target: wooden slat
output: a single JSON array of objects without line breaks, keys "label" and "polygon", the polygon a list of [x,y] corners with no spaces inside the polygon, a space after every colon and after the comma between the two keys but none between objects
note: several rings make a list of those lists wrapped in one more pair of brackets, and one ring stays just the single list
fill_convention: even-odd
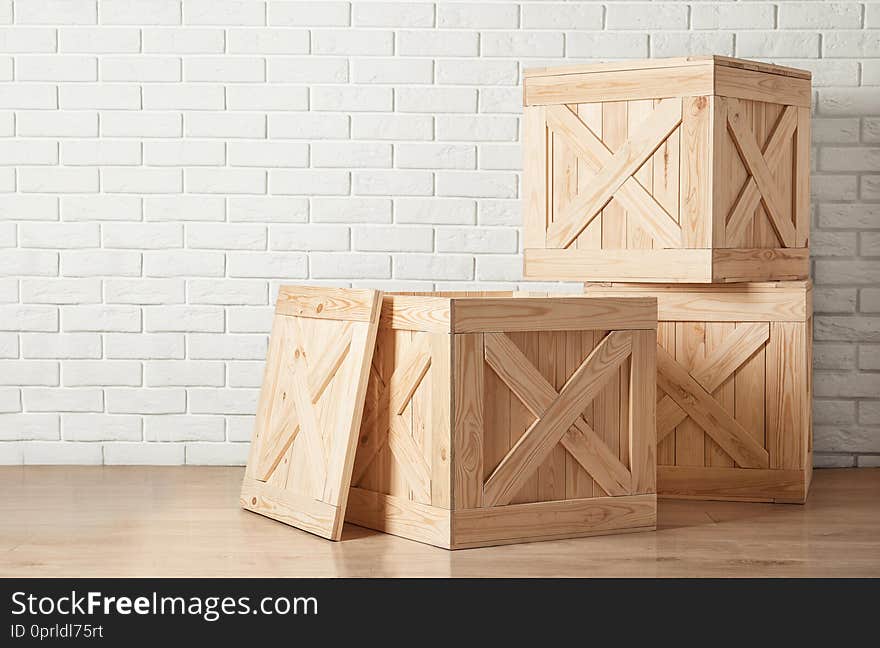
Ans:
[{"label": "wooden slat", "polygon": [[795,183],[794,187],[795,195],[794,201],[796,233],[795,246],[800,247],[805,247],[809,245],[810,217],[810,172],[811,142],[811,116],[809,107],[798,107],[797,112],[797,126],[795,144]]},{"label": "wooden slat", "polygon": [[707,283],[712,281],[712,249],[663,249],[641,250],[636,254],[626,249],[591,250],[587,249],[524,249],[524,279],[572,281],[632,281],[636,282],[655,281],[662,277],[664,282]]},{"label": "wooden slat", "polygon": [[529,106],[524,108],[523,121],[523,136],[525,143],[523,147],[523,239],[525,244],[531,246],[541,246],[543,242],[548,221],[547,208],[548,166],[548,143],[545,110],[544,106]]},{"label": "wooden slat", "polygon": [[[538,418],[544,417],[559,395],[557,391],[523,354],[509,338],[502,334],[492,333],[485,336],[486,361],[496,374],[507,384],[511,391]],[[577,417],[561,440],[563,445],[586,471],[611,495],[629,494],[631,490],[631,473],[607,447],[583,417]]]},{"label": "wooden slat", "polygon": [[484,355],[482,334],[463,334],[454,336],[453,347],[454,394],[453,435],[453,508],[459,509],[482,507],[483,458],[482,454],[483,408],[482,398]]},{"label": "wooden slat", "polygon": [[[705,335],[706,323],[693,321],[689,322],[675,323],[675,344],[674,359],[685,372],[691,369],[697,360],[705,354]],[[705,433],[694,419],[687,418],[676,427],[676,446],[675,451],[676,465],[704,465],[705,447]],[[658,375],[657,385],[669,398],[668,391]],[[674,356],[670,351],[669,356]],[[658,370],[660,365],[658,361]]]},{"label": "wooden slat", "polygon": [[736,69],[726,66],[716,66],[714,76],[714,90],[703,94],[713,94],[721,96],[787,105],[810,107],[812,91],[810,79],[794,78],[777,74],[768,74],[751,70]]},{"label": "wooden slat", "polygon": [[680,136],[681,140],[680,169],[679,174],[681,189],[680,222],[682,248],[709,248],[712,240],[710,222],[713,180],[712,176],[713,136],[711,128],[713,105],[714,98],[704,96],[695,96],[682,99]]},{"label": "wooden slat", "polygon": [[305,496],[294,491],[280,489],[246,476],[243,481],[240,497],[241,507],[323,537],[331,537],[329,530],[333,527],[335,518],[339,515],[339,507]]},{"label": "wooden slat", "polygon": [[[647,230],[654,223],[661,225],[668,222],[673,227],[673,231],[678,233],[677,223],[672,222],[668,215],[664,213],[664,220],[655,219],[651,221],[651,213],[646,217],[641,216],[639,208],[646,205],[628,205],[624,203],[624,207],[627,211],[627,241],[626,248],[631,249],[651,249],[653,245],[653,238]],[[633,132],[653,112],[655,100],[651,99],[628,101],[627,126],[628,132]],[[631,176],[642,188],[651,188],[653,183],[653,155]],[[673,236],[657,247],[680,247],[680,232],[677,237]],[[652,196],[647,205],[660,206]]]},{"label": "wooden slat", "polygon": [[656,527],[656,495],[636,495],[619,497],[606,497],[521,504],[475,510],[455,511],[453,515],[453,548],[485,546],[513,541],[523,541],[594,535],[629,529],[636,530],[649,530]]},{"label": "wooden slat", "polygon": [[[593,331],[567,331],[565,335],[565,343],[563,367],[563,371],[557,382],[559,389],[570,378],[579,366],[581,361],[593,349]],[[593,479],[574,456],[570,450],[566,455],[566,480],[565,499],[572,499],[586,497],[592,497],[594,493],[594,486]],[[582,416],[587,425],[591,426],[593,418],[593,405],[591,404],[583,411]]]},{"label": "wooden slat", "polygon": [[[603,101],[602,106],[602,122],[603,144],[608,147],[612,156],[591,180],[589,185],[580,196],[586,196],[595,189],[597,182],[601,182],[603,178],[603,173],[614,167],[614,156],[627,141],[627,117],[628,103],[624,101]],[[601,248],[626,248],[626,214],[622,205],[616,200],[611,197],[601,212]],[[581,208],[574,205],[573,209]],[[596,216],[593,222],[600,217]]]},{"label": "wooden slat", "polygon": [[373,315],[375,291],[365,289],[361,290],[298,285],[294,286],[285,285],[280,287],[276,304],[276,313],[299,317],[353,321],[370,322]]},{"label": "wooden slat", "polygon": [[806,387],[806,323],[772,322],[769,341],[766,352],[766,393],[767,447],[769,452],[771,468],[802,469],[804,464],[803,430],[807,420]]},{"label": "wooden slat", "polygon": [[430,394],[431,404],[431,505],[450,509],[452,504],[451,497],[451,432],[453,391],[452,386],[452,336],[441,334],[430,334],[431,354],[431,390]]},{"label": "wooden slat", "polygon": [[[602,103],[589,103],[587,104],[578,104],[576,110],[578,117],[594,136],[600,141],[603,136],[602,121]],[[597,218],[590,223],[578,237],[576,247],[584,249],[600,249],[602,242],[602,228],[601,218]],[[578,162],[578,192],[584,192],[593,180],[597,171],[580,156]]]},{"label": "wooden slat", "polygon": [[[668,100],[660,103],[649,118],[617,149],[611,162],[597,175],[589,190],[571,203],[565,213],[547,229],[547,246],[563,248],[568,246],[606,204],[623,183],[649,158],[662,142],[681,122],[681,100]],[[603,130],[606,141],[610,141],[607,126],[603,124]]]},{"label": "wooden slat", "polygon": [[490,506],[508,504],[526,478],[530,476],[548,453],[561,439],[583,409],[595,396],[608,379],[616,375],[617,369],[632,351],[631,333],[617,331],[610,334],[597,346],[562,389],[559,395],[545,412],[519,440],[485,483],[483,495],[485,503]]},{"label": "wooden slat", "polygon": [[352,487],[349,492],[348,506],[345,519],[350,523],[444,548],[451,549],[451,514],[449,510],[436,506],[427,505],[402,498]]},{"label": "wooden slat", "polygon": [[480,298],[455,300],[453,327],[456,333],[492,332],[499,331],[582,330],[587,321],[592,328],[643,329],[656,328],[655,304],[649,299],[619,299],[603,300],[572,296],[549,299],[528,297],[494,298]]},{"label": "wooden slat", "polygon": [[[548,453],[544,460],[539,464],[535,474],[538,484],[538,501],[549,501],[565,499],[564,487],[565,483],[565,463],[567,454],[562,446],[557,443]],[[552,331],[547,330],[537,332],[539,357],[536,367],[540,375],[556,390],[556,373],[559,362],[557,351],[557,337],[566,335],[564,331]],[[558,387],[564,385],[564,381]]]},{"label": "wooden slat", "polygon": [[699,467],[659,466],[658,471],[658,490],[661,498],[683,498],[746,501],[770,501],[803,502],[806,496],[805,471],[799,470],[756,469],[713,467]]},{"label": "wooden slat", "polygon": [[386,442],[395,460],[397,466],[406,478],[406,483],[419,501],[430,498],[431,471],[409,431],[399,416],[391,416]]},{"label": "wooden slat", "polygon": [[451,303],[449,298],[413,295],[402,295],[386,294],[383,299],[380,323],[381,327],[386,328],[421,331],[437,333],[450,333],[451,311]]},{"label": "wooden slat", "polygon": [[728,413],[663,349],[658,349],[657,363],[658,367],[658,384],[709,435],[741,466],[755,468],[768,467],[769,461],[767,451],[753,440],[746,430]]},{"label": "wooden slat", "polygon": [[[734,416],[752,436],[759,445],[766,448],[764,435],[765,423],[765,348],[761,345],[737,370],[734,377],[735,397]],[[735,323],[737,329],[750,327],[749,323]],[[759,326],[766,326],[769,338],[769,324],[763,323]]]},{"label": "wooden slat", "polygon": [[736,283],[775,280],[784,281],[801,280],[809,277],[809,248],[746,248],[740,249],[726,248],[712,250],[713,278],[716,282]]},{"label": "wooden slat", "polygon": [[656,354],[657,344],[656,333],[652,331],[639,331],[633,333],[633,346],[630,367],[629,394],[629,450],[632,479],[632,494],[656,493],[656,448],[657,444],[655,420],[656,388]]}]

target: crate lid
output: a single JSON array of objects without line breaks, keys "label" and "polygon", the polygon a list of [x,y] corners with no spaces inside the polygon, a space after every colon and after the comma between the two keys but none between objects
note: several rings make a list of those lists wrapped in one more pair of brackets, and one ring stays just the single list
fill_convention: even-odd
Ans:
[{"label": "crate lid", "polygon": [[282,286],[279,290],[249,458],[241,493],[242,507],[329,539],[338,540],[341,535],[379,319],[382,293],[374,290],[358,290],[309,286]]},{"label": "crate lid", "polygon": [[524,77],[548,76],[634,70],[658,69],[676,67],[720,66],[766,73],[802,79],[811,79],[811,73],[805,70],[749,60],[715,55],[696,56],[619,61],[591,64],[562,66],[525,69],[523,73]]}]

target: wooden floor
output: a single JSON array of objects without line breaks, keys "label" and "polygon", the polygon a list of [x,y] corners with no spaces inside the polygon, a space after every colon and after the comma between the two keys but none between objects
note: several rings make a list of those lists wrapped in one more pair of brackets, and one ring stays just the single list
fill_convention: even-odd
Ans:
[{"label": "wooden floor", "polygon": [[599,576],[608,577],[701,576],[732,577],[755,576],[880,576],[880,469],[822,470],[815,473],[810,500],[806,506],[709,502],[661,501],[658,532],[537,543],[451,552],[348,525],[341,542],[333,543],[237,508],[242,469],[221,467],[1,467],[0,478],[0,576],[183,576],[348,577]]}]

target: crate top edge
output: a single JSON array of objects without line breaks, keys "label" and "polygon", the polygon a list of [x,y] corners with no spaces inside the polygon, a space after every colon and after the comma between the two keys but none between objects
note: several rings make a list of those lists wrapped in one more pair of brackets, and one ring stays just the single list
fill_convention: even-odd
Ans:
[{"label": "crate top edge", "polygon": [[613,61],[600,63],[548,67],[528,68],[523,70],[524,83],[530,78],[548,76],[562,76],[572,74],[584,74],[606,72],[616,72],[684,67],[698,67],[703,66],[709,69],[720,66],[743,70],[754,71],[807,80],[811,79],[811,71],[752,60],[715,55],[697,56]]}]

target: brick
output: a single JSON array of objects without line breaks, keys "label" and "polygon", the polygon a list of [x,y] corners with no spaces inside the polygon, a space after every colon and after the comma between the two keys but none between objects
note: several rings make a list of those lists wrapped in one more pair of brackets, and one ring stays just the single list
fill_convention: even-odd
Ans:
[{"label": "brick", "polygon": [[15,20],[17,24],[85,25],[96,24],[97,20],[96,4],[94,0],[29,0],[25,2],[15,2]]},{"label": "brick", "polygon": [[392,89],[384,87],[352,86],[317,86],[311,89],[311,109],[315,111],[349,111],[353,112],[376,111],[392,111],[393,96]]},{"label": "brick", "polygon": [[16,58],[16,78],[21,81],[97,81],[97,61],[94,57],[70,55],[53,55],[49,56],[33,55],[25,55]]},{"label": "brick", "polygon": [[192,441],[223,441],[225,437],[225,421],[223,417],[217,416],[169,415],[171,416],[149,416],[144,418],[144,437],[146,441],[165,442]]},{"label": "brick", "polygon": [[225,382],[225,367],[224,362],[204,361],[155,360],[144,362],[144,381],[146,386],[153,387],[223,386]]},{"label": "brick", "polygon": [[812,199],[817,202],[832,201],[855,201],[858,195],[858,180],[856,176],[827,175],[817,175],[813,174],[811,178],[810,186]]},{"label": "brick", "polygon": [[261,169],[243,169],[199,168],[186,168],[185,175],[185,187],[187,192],[192,193],[223,194],[231,193],[244,194],[266,194],[266,172]]},{"label": "brick", "polygon": [[850,284],[873,284],[880,275],[880,261],[854,260],[827,260],[821,259],[816,261],[815,270],[816,283]]},{"label": "brick", "polygon": [[330,26],[346,26],[350,24],[350,2],[323,1],[319,3],[302,1],[285,1],[271,0],[268,4],[268,25],[317,27]]},{"label": "brick", "polygon": [[[181,80],[182,76],[180,59],[173,57],[151,56],[128,56],[124,57],[103,57],[100,61],[101,78],[105,81],[121,81],[154,83],[163,82],[176,82]],[[149,90],[151,103],[162,101],[166,104],[173,101],[172,93],[156,91]]]},{"label": "brick", "polygon": [[843,425],[854,424],[856,420],[855,407],[855,401],[839,400],[817,400],[813,402],[813,416],[814,424],[819,425]]},{"label": "brick", "polygon": [[100,359],[102,360],[64,360],[63,365],[63,382],[65,387],[141,386],[141,363],[136,361]]},{"label": "brick", "polygon": [[220,56],[212,56],[208,57],[186,57],[183,62],[184,80],[188,82],[265,82],[265,64],[263,58],[238,56],[234,57]]},{"label": "brick", "polygon": [[553,29],[557,30],[576,29],[580,30],[589,29],[601,29],[603,17],[602,7],[593,4],[555,3],[531,3],[522,5],[522,27],[526,29]]},{"label": "brick", "polygon": [[17,26],[0,28],[0,52],[16,54],[37,53],[48,53],[56,51],[56,29],[37,27],[32,28]]},{"label": "brick", "polygon": [[273,57],[269,60],[267,76],[269,82],[296,83],[344,83],[348,81],[348,59],[324,57],[319,58],[309,57]]},{"label": "brick", "polygon": [[817,58],[819,54],[819,34],[811,31],[799,32],[759,31],[742,31],[737,34],[736,47],[736,56],[758,58]]},{"label": "brick", "polygon": [[353,228],[353,249],[361,251],[418,252],[431,252],[433,248],[433,232],[432,228],[416,227],[403,227],[396,225],[392,227],[379,227],[375,226],[357,227]]},{"label": "brick", "polygon": [[862,200],[880,200],[880,175],[875,175],[871,176],[862,176],[860,179],[860,188],[859,195]]},{"label": "brick", "polygon": [[859,368],[865,370],[880,370],[880,345],[873,345],[863,344],[859,346],[858,365]]},{"label": "brick", "polygon": [[215,465],[228,466],[233,465],[242,466],[246,464],[249,451],[249,444],[245,443],[187,443],[185,447],[187,465]]},{"label": "brick", "polygon": [[97,113],[88,111],[67,112],[50,112],[42,111],[25,111],[17,113],[16,118],[17,136],[54,137],[93,137],[98,135],[98,120]]},{"label": "brick", "polygon": [[476,279],[480,281],[502,281],[509,282],[521,280],[522,266],[518,256],[510,256],[495,255],[477,258]]},{"label": "brick", "polygon": [[479,36],[477,32],[469,31],[452,31],[448,30],[436,31],[417,30],[419,31],[397,31],[397,54],[404,56],[450,57],[465,56],[477,56],[479,49]]},{"label": "brick", "polygon": [[21,412],[21,395],[19,389],[7,388],[2,388],[0,391],[0,413],[14,413]]},{"label": "brick", "polygon": [[101,0],[100,22],[104,24],[141,25],[176,25],[181,23],[181,8],[179,0]]},{"label": "brick", "polygon": [[436,139],[443,140],[464,141],[468,142],[479,141],[516,141],[518,132],[518,118],[507,116],[487,116],[441,115],[436,118]]},{"label": "brick", "polygon": [[101,112],[101,135],[111,137],[154,138],[181,137],[183,132],[182,124],[183,120],[181,115],[176,113],[146,112]]},{"label": "brick", "polygon": [[343,251],[349,249],[349,228],[344,226],[324,225],[310,223],[302,225],[271,225],[269,231],[269,245],[272,250],[292,251]]},{"label": "brick", "polygon": [[472,256],[419,254],[397,255],[394,260],[395,272],[395,277],[399,279],[423,279],[435,281],[442,280],[471,280],[474,276],[474,260]]},{"label": "brick", "polygon": [[854,369],[856,360],[856,351],[855,346],[847,343],[833,343],[815,342],[813,349],[813,363],[814,369]]},{"label": "brick", "polygon": [[103,393],[101,389],[80,388],[28,387],[22,390],[22,399],[24,408],[30,412],[99,412],[103,410]]},{"label": "brick", "polygon": [[167,169],[139,167],[135,168],[108,167],[101,170],[102,188],[105,192],[112,193],[181,193],[183,186],[180,169]]},{"label": "brick", "polygon": [[866,118],[862,120],[862,138],[864,142],[875,143],[880,143],[880,119],[876,118]]},{"label": "brick", "polygon": [[393,32],[382,30],[342,30],[314,29],[311,33],[311,46],[313,54],[328,54],[358,56],[393,55]]},{"label": "brick", "polygon": [[862,232],[860,236],[861,245],[860,243],[859,254],[862,256],[880,256],[880,232]]},{"label": "brick", "polygon": [[307,258],[305,254],[278,253],[274,252],[264,253],[230,253],[228,260],[228,276],[235,277],[254,278],[256,277],[302,279],[307,277]]},{"label": "brick", "polygon": [[481,55],[488,57],[513,57],[517,58],[530,57],[562,57],[564,49],[564,34],[551,32],[530,32],[518,31],[514,32],[488,31],[481,34]]},{"label": "brick", "polygon": [[484,144],[479,147],[479,168],[490,170],[508,170],[517,171],[521,169],[522,150],[519,143],[514,143],[510,144]]},{"label": "brick", "polygon": [[734,43],[733,34],[727,33],[697,32],[671,32],[650,34],[650,49],[652,57],[669,57],[686,56],[699,52],[712,52],[718,55],[732,56],[734,52]]},{"label": "brick", "polygon": [[491,87],[479,90],[479,112],[484,113],[520,113],[522,110],[522,91],[518,88],[496,87]]},{"label": "brick", "polygon": [[813,301],[814,299],[814,310],[818,313],[853,313],[856,309],[857,296],[856,289],[826,288],[818,285],[814,290]]},{"label": "brick", "polygon": [[295,143],[264,141],[256,142],[231,142],[227,143],[229,162],[230,166],[246,166],[269,167],[283,166],[290,167],[307,167],[309,160],[309,146],[304,143]]},{"label": "brick", "polygon": [[0,258],[0,276],[16,277],[21,276],[42,276],[53,277],[58,275],[58,253],[54,251],[43,251],[12,249],[4,249]]},{"label": "brick", "polygon": [[860,292],[860,308],[861,312],[874,313],[880,313],[880,289],[874,288],[862,288]]},{"label": "brick", "polygon": [[224,197],[182,195],[180,196],[164,196],[146,197],[144,201],[144,212],[145,220],[152,221],[221,221],[225,219],[225,202]]},{"label": "brick", "polygon": [[13,333],[2,333],[0,336],[0,358],[9,358],[13,359],[19,357],[19,338],[17,334]]},{"label": "brick", "polygon": [[183,226],[178,223],[104,223],[102,227],[103,246],[111,248],[160,249],[172,247],[183,247]]},{"label": "brick", "polygon": [[141,214],[141,199],[136,196],[108,195],[92,195],[83,197],[73,196],[62,197],[61,210],[64,220],[71,221],[140,220]]},{"label": "brick", "polygon": [[229,52],[237,54],[308,54],[310,46],[309,32],[304,30],[255,28],[238,28],[229,30]]},{"label": "brick", "polygon": [[312,221],[318,223],[390,223],[392,219],[392,201],[387,199],[351,197],[341,198],[319,198],[311,199]]},{"label": "brick", "polygon": [[353,173],[353,193],[360,195],[431,195],[433,191],[433,177],[431,173],[423,171],[406,171],[402,170],[386,171],[361,171]]},{"label": "brick", "polygon": [[445,171],[437,173],[437,195],[457,197],[482,197],[511,198],[516,197],[517,189],[517,178],[516,174],[500,172],[488,172],[484,171],[472,172],[460,171],[462,172]]},{"label": "brick", "polygon": [[854,464],[854,457],[850,455],[836,455],[815,453],[813,457],[813,466],[820,469],[829,468],[851,468]]},{"label": "brick", "polygon": [[274,307],[234,307],[227,309],[227,320],[228,330],[233,333],[269,333],[274,315]]},{"label": "brick", "polygon": [[224,279],[218,280],[200,279],[188,280],[188,291],[190,303],[197,304],[242,305],[262,305],[267,304],[267,286],[265,281],[238,279]]},{"label": "brick", "polygon": [[355,4],[352,9],[354,25],[360,27],[432,27],[434,23],[434,8],[432,4],[421,3],[377,2]]},{"label": "brick", "polygon": [[496,60],[439,59],[436,63],[436,83],[441,84],[486,86],[487,85],[514,85],[518,83],[518,69],[516,61]]},{"label": "brick", "polygon": [[307,222],[309,209],[308,200],[304,198],[273,197],[250,197],[246,198],[234,197],[229,197],[229,220],[235,222]]},{"label": "brick", "polygon": [[880,452],[880,437],[876,429],[847,426],[815,426],[814,431],[814,447],[817,452]]},{"label": "brick", "polygon": [[786,65],[806,70],[812,72],[812,88],[847,86],[859,86],[859,66],[858,61],[852,60],[830,59],[796,59],[790,60],[776,59],[780,65]]},{"label": "brick", "polygon": [[863,57],[867,58],[880,56],[880,46],[876,31],[846,31],[836,32],[830,31],[823,34],[823,56],[830,57],[859,58]]},{"label": "brick", "polygon": [[223,276],[225,269],[225,255],[221,252],[208,252],[188,250],[157,250],[144,253],[143,272],[145,276],[158,277],[191,277],[195,276],[212,277],[218,277]]},{"label": "brick", "polygon": [[0,196],[0,220],[57,220],[59,212],[58,203],[58,198],[53,196],[40,196],[10,195],[8,196]]},{"label": "brick", "polygon": [[866,229],[875,227],[880,217],[880,205],[867,203],[863,204],[840,204],[828,203],[819,205],[819,212],[818,223],[820,228],[849,228]]},{"label": "brick", "polygon": [[190,137],[256,138],[264,138],[266,134],[266,119],[264,115],[260,114],[218,112],[218,113],[204,113],[188,114],[184,116],[185,136]]},{"label": "brick", "polygon": [[145,27],[142,31],[143,51],[147,53],[175,53],[180,54],[223,53],[225,46],[225,37],[223,29],[197,29],[166,27]]},{"label": "brick", "polygon": [[265,25],[265,2],[253,0],[184,0],[183,6],[184,24],[195,25]]},{"label": "brick", "polygon": [[349,132],[349,116],[342,114],[315,114],[305,113],[301,114],[268,115],[268,135],[270,139],[280,138],[285,139],[347,139]]},{"label": "brick", "polygon": [[477,106],[477,90],[466,88],[408,88],[403,87],[395,89],[395,104],[396,110],[406,113],[469,113],[476,112]]},{"label": "brick", "polygon": [[266,249],[267,239],[266,227],[261,225],[217,223],[209,224],[187,224],[186,229],[186,242],[188,247],[194,249],[240,249],[261,250]]},{"label": "brick", "polygon": [[[140,49],[140,31],[135,28],[81,27],[79,28],[62,28],[58,30],[58,51],[64,53],[137,53]],[[53,33],[52,41],[53,45],[55,40]]]},{"label": "brick", "polygon": [[225,161],[225,144],[221,141],[198,141],[179,140],[163,142],[144,142],[144,164],[152,166],[178,166],[223,165]]},{"label": "brick", "polygon": [[709,30],[726,29],[772,29],[774,25],[774,8],[772,4],[764,3],[737,3],[701,4],[691,6],[691,24],[693,29],[705,29]]},{"label": "brick", "polygon": [[823,147],[820,151],[820,158],[819,162],[822,170],[831,171],[880,171],[880,148],[854,147],[839,148],[831,147]]},{"label": "brick", "polygon": [[54,414],[39,414],[35,413],[17,414],[0,414],[0,440],[5,441],[33,440],[56,441],[60,439],[59,424],[59,417]]},{"label": "brick", "polygon": [[395,221],[401,223],[455,225],[471,225],[475,223],[476,215],[476,205],[473,200],[457,199],[431,198],[427,199],[395,199]]},{"label": "brick", "polygon": [[[861,425],[880,425],[880,401],[860,401],[858,405],[858,420]],[[862,465],[860,461],[860,466]]]},{"label": "brick", "polygon": [[222,332],[224,328],[224,313],[222,308],[206,306],[163,306],[149,306],[144,309],[144,330],[148,332]]},{"label": "brick", "polygon": [[566,52],[569,57],[583,57],[587,58],[596,57],[610,58],[643,57],[648,57],[648,35],[642,34],[595,32],[575,32],[566,34]]},{"label": "brick", "polygon": [[58,309],[53,306],[46,306],[16,304],[0,306],[0,331],[30,331],[53,332],[58,331]]},{"label": "brick", "polygon": [[194,333],[189,336],[188,345],[189,356],[194,359],[221,360],[261,360],[266,357],[267,339],[266,335],[238,334],[230,334]]},{"label": "brick", "polygon": [[120,443],[103,443],[104,464],[109,465],[183,465],[185,458],[185,448],[183,444],[169,443],[151,443],[118,442]]},{"label": "brick", "polygon": [[229,367],[229,383],[230,387],[245,387],[260,388],[262,383],[264,371],[264,362],[233,361],[228,363]]},{"label": "brick", "polygon": [[348,194],[350,185],[350,174],[346,171],[302,169],[273,169],[268,171],[269,177],[269,192],[273,194],[302,195],[343,195]]},{"label": "brick", "polygon": [[818,340],[836,340],[866,342],[880,341],[880,317],[858,316],[820,316],[815,318],[815,330],[814,337]]},{"label": "brick", "polygon": [[101,445],[92,443],[64,442],[36,442],[30,442],[23,446],[21,461],[26,465],[100,465],[103,461],[103,454]]},{"label": "brick", "polygon": [[308,88],[303,86],[283,85],[274,82],[265,86],[243,85],[244,86],[227,85],[226,90],[227,110],[272,111],[303,111],[308,110]]},{"label": "brick", "polygon": [[143,108],[149,110],[223,110],[225,102],[223,86],[217,85],[194,84],[155,84],[143,86]]},{"label": "brick", "polygon": [[195,388],[188,390],[191,412],[199,414],[253,414],[256,410],[258,390],[254,389],[226,389]]},{"label": "brick", "polygon": [[66,332],[81,332],[85,331],[104,332],[139,332],[141,328],[140,308],[132,306],[90,305],[78,305],[74,306],[62,306],[61,311],[61,321],[62,329]]},{"label": "brick", "polygon": [[184,340],[183,335],[163,333],[159,334],[131,333],[110,333],[104,336],[105,357],[109,358],[130,359],[182,359],[184,355]]},{"label": "brick", "polygon": [[57,362],[37,360],[0,360],[0,385],[9,386],[59,386],[59,366]]},{"label": "brick", "polygon": [[20,191],[27,193],[93,193],[99,190],[98,170],[94,168],[59,167],[55,168],[24,167],[18,169],[18,187]]},{"label": "brick", "polygon": [[141,147],[138,142],[122,140],[118,141],[110,140],[84,140],[82,141],[67,141],[61,142],[61,163],[70,166],[82,166],[139,165],[141,161]]},{"label": "brick", "polygon": [[820,89],[818,93],[818,101],[817,110],[821,115],[851,117],[861,117],[869,115],[880,115],[880,88],[865,88],[851,89],[843,88],[841,89]]},{"label": "brick", "polygon": [[831,232],[817,231],[812,233],[810,242],[812,256],[827,256],[844,257],[855,256],[857,248],[856,239],[856,234],[853,232]]},{"label": "brick", "polygon": [[386,168],[391,166],[392,156],[392,144],[378,143],[354,143],[318,142],[311,145],[311,164],[315,167],[366,168]]},{"label": "brick", "polygon": [[467,145],[428,143],[406,143],[396,145],[395,150],[396,166],[400,168],[429,169],[474,169],[476,165],[476,148],[471,145]]},{"label": "brick", "polygon": [[228,416],[226,419],[226,431],[228,440],[233,442],[238,441],[246,442],[251,440],[254,426],[254,417],[250,416]]},{"label": "brick", "polygon": [[105,284],[105,303],[143,304],[167,304],[184,303],[185,285],[182,280],[170,279],[106,279]]},{"label": "brick", "polygon": [[403,115],[357,114],[352,116],[351,125],[351,139],[388,140],[429,140],[433,138],[434,118],[426,115]]},{"label": "brick", "polygon": [[355,276],[367,279],[386,279],[391,277],[391,260],[389,256],[384,254],[337,253],[312,253],[310,257],[311,277],[318,279],[337,279]]},{"label": "brick", "polygon": [[183,413],[186,409],[186,391],[181,388],[106,388],[107,408],[108,413],[133,414],[166,414]]},{"label": "brick", "polygon": [[612,4],[606,7],[606,14],[605,25],[606,29],[640,30],[645,29],[659,30],[670,29],[687,29],[688,15],[688,10],[686,6],[667,3],[662,4],[652,3],[651,5],[641,4]]},{"label": "brick", "polygon": [[438,5],[437,22],[439,27],[452,28],[480,29],[485,28],[494,29],[517,28],[519,19],[518,6],[509,4],[502,4],[463,2],[449,2]]},{"label": "brick", "polygon": [[9,84],[0,95],[0,109],[57,109],[56,86],[47,84],[29,83],[28,84],[18,85]]},{"label": "brick", "polygon": [[21,296],[24,303],[70,304],[83,303],[99,303],[101,299],[101,281],[97,279],[46,279],[32,280],[26,279],[21,281]]},{"label": "brick", "polygon": [[517,253],[517,230],[496,228],[437,228],[437,252],[470,253]]},{"label": "brick", "polygon": [[353,83],[404,84],[430,84],[433,80],[433,62],[429,59],[372,58],[371,58],[354,59],[351,74]]}]

